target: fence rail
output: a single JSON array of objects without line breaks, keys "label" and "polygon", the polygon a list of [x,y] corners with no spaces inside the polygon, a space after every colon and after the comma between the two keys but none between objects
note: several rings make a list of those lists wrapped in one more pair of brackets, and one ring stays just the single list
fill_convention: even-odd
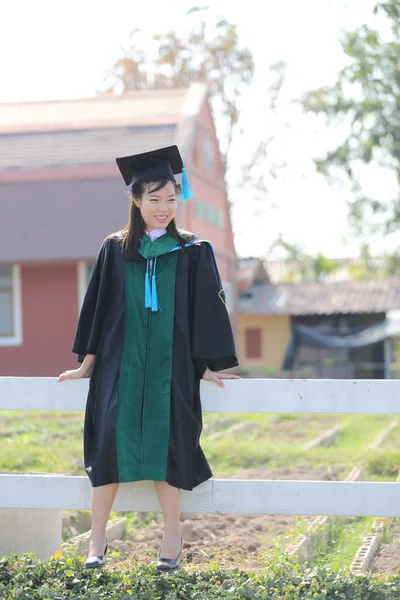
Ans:
[{"label": "fence rail", "polygon": [[[205,482],[192,492],[181,491],[182,512],[367,516],[400,516],[400,486],[396,483],[386,482],[276,481],[215,479]],[[205,412],[258,413],[400,414],[400,380],[317,380],[243,379],[225,381],[225,390],[209,382],[201,382],[202,407]],[[61,509],[90,509],[91,489],[87,476],[75,477],[58,474],[32,473],[1,473],[0,478],[0,527],[18,528],[18,543],[11,551],[32,551],[43,557],[49,556],[59,546],[61,537]],[[53,378],[24,378],[0,377],[0,410],[45,410],[72,411],[84,409],[89,380],[58,382]],[[159,507],[154,487],[149,481],[121,484],[114,507],[121,511],[157,511]],[[4,540],[13,538],[10,534],[0,538],[0,555],[4,548]],[[46,522],[50,524],[54,535],[44,531]],[[46,519],[46,513],[57,513],[59,518]],[[24,516],[28,515],[29,527],[21,525]]]},{"label": "fence rail", "polygon": [[[274,480],[243,480],[220,479],[207,481],[192,492],[181,491],[181,512],[233,514],[326,515],[337,516],[366,516],[387,517],[400,516],[400,485],[396,483]],[[60,510],[67,509],[83,510],[90,509],[91,495],[90,485],[86,477],[45,474],[1,474],[0,479],[2,490],[0,494],[0,505],[4,508]],[[151,482],[121,483],[113,510],[124,511],[160,511],[158,501]]]},{"label": "fence rail", "polygon": [[[355,414],[400,414],[400,380],[386,380],[258,379],[225,380],[226,389],[222,389],[210,382],[201,381],[201,397],[203,412],[250,413],[284,413]],[[54,378],[26,378],[0,377],[0,410],[48,410],[77,411],[84,410],[88,388],[88,380],[66,381],[58,384]]]}]

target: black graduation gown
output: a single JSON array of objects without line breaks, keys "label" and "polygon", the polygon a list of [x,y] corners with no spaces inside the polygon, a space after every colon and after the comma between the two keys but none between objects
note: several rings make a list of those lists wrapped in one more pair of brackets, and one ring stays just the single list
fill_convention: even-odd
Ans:
[{"label": "black graduation gown", "polygon": [[[118,239],[107,239],[103,244],[94,265],[80,315],[72,350],[81,362],[86,354],[96,354],[90,381],[84,424],[84,449],[85,469],[94,487],[122,481],[144,479],[167,481],[172,486],[189,490],[211,477],[212,473],[199,442],[202,426],[200,395],[200,380],[207,367],[214,371],[224,370],[238,365],[230,322],[224,301],[220,278],[211,246],[204,241],[179,251],[176,266],[175,295],[173,320],[172,357],[170,381],[168,434],[165,465],[155,465],[153,469],[134,471],[139,474],[128,477],[121,475],[118,459],[118,413],[120,376],[126,326],[126,298],[125,294],[127,266]],[[132,432],[138,431],[132,422]]]}]

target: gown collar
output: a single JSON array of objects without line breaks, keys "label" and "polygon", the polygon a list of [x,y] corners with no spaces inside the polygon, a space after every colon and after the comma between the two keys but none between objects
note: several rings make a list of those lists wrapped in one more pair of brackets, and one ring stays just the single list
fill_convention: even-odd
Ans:
[{"label": "gown collar", "polygon": [[144,235],[139,245],[139,253],[142,257],[146,259],[151,258],[155,258],[162,255],[166,254],[170,252],[177,246],[177,241],[170,233],[166,232],[158,237],[152,241],[149,235]]},{"label": "gown collar", "polygon": [[153,241],[159,237],[160,237],[166,233],[167,233],[167,229],[165,228],[161,228],[163,229],[155,229],[151,231],[147,231],[146,229],[145,233],[150,237],[151,241]]}]

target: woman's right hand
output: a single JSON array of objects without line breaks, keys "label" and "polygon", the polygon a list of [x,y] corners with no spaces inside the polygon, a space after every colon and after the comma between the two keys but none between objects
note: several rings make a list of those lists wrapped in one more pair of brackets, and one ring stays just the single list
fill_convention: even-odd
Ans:
[{"label": "woman's right hand", "polygon": [[68,379],[77,379],[90,377],[91,371],[92,369],[89,370],[81,366],[80,368],[73,370],[68,370],[60,374],[56,381],[61,382]]}]

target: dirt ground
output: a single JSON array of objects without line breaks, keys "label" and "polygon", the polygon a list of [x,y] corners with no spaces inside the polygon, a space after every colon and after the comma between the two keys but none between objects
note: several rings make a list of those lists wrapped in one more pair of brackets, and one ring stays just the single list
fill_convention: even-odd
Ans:
[{"label": "dirt ground", "polygon": [[384,544],[382,544],[377,554],[376,554],[370,569],[372,573],[386,575],[400,573],[400,524],[396,524],[391,530],[391,542]]},{"label": "dirt ground", "polygon": [[[276,538],[292,529],[296,523],[296,517],[291,515],[245,515],[191,514],[186,513],[181,516],[184,544],[183,553],[186,563],[194,566],[216,562],[227,569],[236,566],[243,568],[259,568],[268,561],[268,552],[276,543]],[[133,561],[148,564],[157,559],[162,533],[162,526],[157,522],[152,522],[149,527],[140,531],[131,539],[113,541],[110,545],[110,550],[121,554],[113,558],[113,562]],[[234,474],[229,478],[256,479],[340,480],[340,474],[333,470],[302,468],[297,466],[270,470],[264,469],[253,469]]]}]

